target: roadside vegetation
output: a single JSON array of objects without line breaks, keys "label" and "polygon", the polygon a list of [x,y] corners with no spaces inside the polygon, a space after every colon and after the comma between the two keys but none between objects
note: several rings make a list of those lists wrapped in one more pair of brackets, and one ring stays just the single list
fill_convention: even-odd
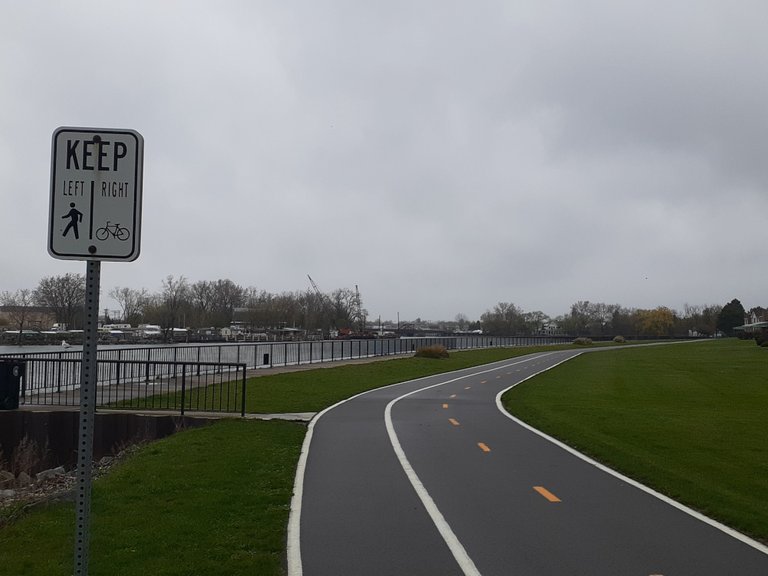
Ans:
[{"label": "roadside vegetation", "polygon": [[[586,354],[513,390],[506,398],[515,413],[648,484],[760,538],[768,539],[768,488],[764,481],[768,468],[764,416],[768,407],[768,390],[765,385],[766,350],[747,343],[731,340],[623,350],[615,353]],[[116,576],[143,573],[157,575],[284,575],[284,544],[295,469],[306,428],[304,424],[234,420],[184,432],[142,447],[94,484],[90,574]],[[408,358],[287,373],[251,379],[248,384],[248,410],[261,413],[318,411],[356,393],[385,385],[546,350],[574,347],[568,345],[556,347],[482,350],[450,353],[449,358]],[[71,574],[74,530],[74,505],[69,501],[34,508],[12,523],[0,528],[0,575],[64,575]]]},{"label": "roadside vegetation", "polygon": [[510,348],[499,348],[465,351],[451,351],[448,358],[443,357],[438,359],[426,357],[399,358],[271,375],[248,379],[247,384],[247,412],[253,413],[298,412],[316,412],[361,392],[400,382],[512,358],[536,352],[569,349],[573,345],[565,345]]},{"label": "roadside vegetation", "polygon": [[[306,427],[297,423],[240,421],[222,421],[211,426],[185,431],[143,447],[130,459],[116,466],[109,475],[94,482],[89,573],[94,576],[177,575],[273,575],[282,573],[285,534],[295,468]],[[66,576],[72,573],[74,542],[74,507],[72,503],[58,503],[30,511],[21,520],[0,529],[0,547],[3,551],[0,575]]]},{"label": "roadside vegetation", "polygon": [[598,460],[663,493],[762,541],[768,541],[768,462],[768,387],[766,383],[768,352],[749,341],[728,339],[689,344],[628,349],[619,353],[585,354],[512,389],[503,398],[504,405],[512,414]]}]

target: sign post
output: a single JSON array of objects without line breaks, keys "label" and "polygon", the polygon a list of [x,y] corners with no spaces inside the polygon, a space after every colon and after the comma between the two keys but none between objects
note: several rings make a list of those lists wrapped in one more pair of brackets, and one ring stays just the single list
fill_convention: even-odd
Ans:
[{"label": "sign post", "polygon": [[80,385],[80,417],[78,451],[76,500],[75,575],[87,576],[89,558],[91,485],[97,374],[98,319],[101,261],[133,261],[139,256],[143,167],[143,137],[133,130],[122,130],[62,127],[54,131],[52,146],[51,190],[48,234],[48,252],[56,259],[87,261],[86,278],[85,320]]}]

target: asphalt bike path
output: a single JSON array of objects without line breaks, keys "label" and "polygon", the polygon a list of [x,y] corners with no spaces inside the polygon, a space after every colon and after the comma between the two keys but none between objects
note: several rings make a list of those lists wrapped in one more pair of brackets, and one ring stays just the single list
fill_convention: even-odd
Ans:
[{"label": "asphalt bike path", "polygon": [[416,380],[364,393],[319,414],[311,424],[299,466],[289,528],[289,576],[393,575],[628,575],[699,576],[731,574],[765,576],[768,572],[768,549],[717,524],[698,517],[598,467],[510,417],[497,405],[502,391],[579,354],[569,351],[544,353]]}]

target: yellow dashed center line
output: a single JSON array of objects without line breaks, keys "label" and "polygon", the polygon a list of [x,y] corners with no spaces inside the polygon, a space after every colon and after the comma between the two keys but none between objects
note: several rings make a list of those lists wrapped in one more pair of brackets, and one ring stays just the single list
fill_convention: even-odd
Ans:
[{"label": "yellow dashed center line", "polygon": [[450,418],[449,421],[453,426],[459,426],[460,424],[456,419],[452,418]]},{"label": "yellow dashed center line", "polygon": [[485,443],[479,442],[477,443],[478,447],[484,452],[490,452],[491,450]]},{"label": "yellow dashed center line", "polygon": [[555,503],[562,501],[556,496],[545,488],[540,486],[534,486],[533,489],[549,501]]},{"label": "yellow dashed center line", "polygon": [[443,409],[447,409],[449,405],[447,403],[443,403],[442,406]]}]

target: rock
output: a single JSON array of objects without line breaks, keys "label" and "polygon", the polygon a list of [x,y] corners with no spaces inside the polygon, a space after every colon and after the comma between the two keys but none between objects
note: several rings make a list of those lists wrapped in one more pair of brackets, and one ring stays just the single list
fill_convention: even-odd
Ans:
[{"label": "rock", "polygon": [[39,472],[36,476],[37,481],[40,482],[44,481],[50,478],[53,478],[59,476],[64,475],[66,471],[63,466],[60,466],[55,468]]},{"label": "rock", "polygon": [[14,498],[16,494],[16,491],[11,489],[3,489],[5,490],[0,490],[0,500],[3,499],[7,499]]},{"label": "rock", "polygon": [[29,474],[25,472],[20,472],[17,478],[17,486],[24,487],[30,485],[33,481]]},{"label": "rock", "polygon": [[112,464],[114,460],[114,458],[109,456],[104,456],[99,460],[98,465],[101,466],[108,466]]},{"label": "rock", "polygon": [[14,485],[16,480],[15,475],[8,471],[4,470],[0,470],[0,489],[8,488]]}]

